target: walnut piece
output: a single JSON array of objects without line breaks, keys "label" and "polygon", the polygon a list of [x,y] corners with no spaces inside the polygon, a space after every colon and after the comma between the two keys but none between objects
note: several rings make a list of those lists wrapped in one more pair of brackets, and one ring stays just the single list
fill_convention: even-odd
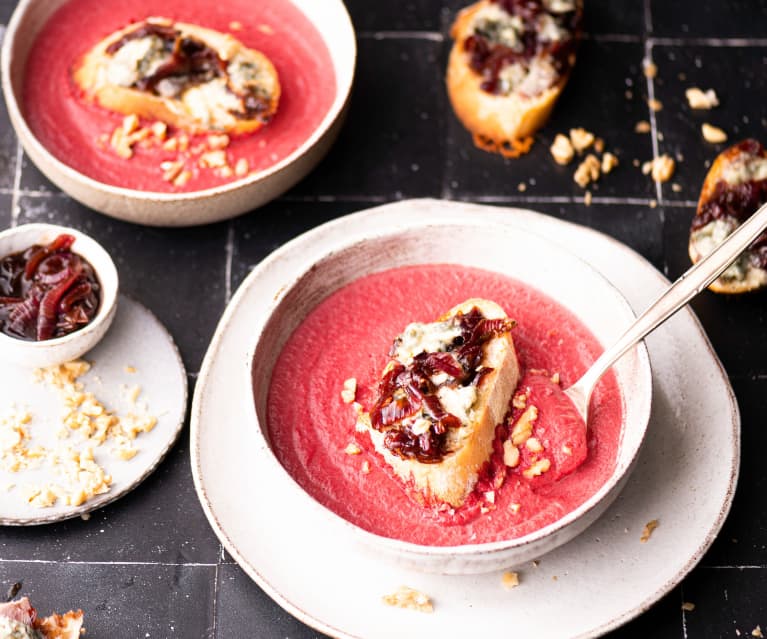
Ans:
[{"label": "walnut piece", "polygon": [[640,538],[640,543],[646,543],[650,538],[654,530],[658,527],[659,523],[658,519],[653,519],[645,525]]},{"label": "walnut piece", "polygon": [[396,592],[382,597],[383,602],[390,606],[413,610],[425,613],[432,613],[434,608],[430,598],[425,594],[407,586],[400,586]]},{"label": "walnut piece", "polygon": [[503,573],[502,578],[502,584],[506,590],[510,590],[520,585],[519,576],[517,572],[508,571]]},{"label": "walnut piece", "polygon": [[723,130],[708,123],[702,123],[702,134],[705,140],[710,143],[717,144],[725,142],[727,139],[727,134]]},{"label": "walnut piece", "polygon": [[570,138],[572,145],[576,152],[581,153],[592,145],[595,140],[595,135],[582,128],[570,129]]},{"label": "walnut piece", "polygon": [[590,183],[598,180],[600,176],[601,164],[595,155],[589,153],[577,168],[574,174],[574,180],[580,187],[585,188]]},{"label": "walnut piece", "polygon": [[558,164],[563,165],[567,165],[573,158],[574,154],[574,150],[569,138],[562,134],[557,134],[550,148],[551,155]]},{"label": "walnut piece", "polygon": [[675,168],[675,160],[666,154],[655,158],[651,161],[645,162],[642,166],[642,174],[651,174],[653,180],[659,182],[666,182],[672,178]]},{"label": "walnut piece", "polygon": [[712,88],[704,92],[700,89],[696,87],[692,87],[686,90],[685,95],[689,104],[692,109],[710,109],[719,105],[719,101],[715,92]]}]

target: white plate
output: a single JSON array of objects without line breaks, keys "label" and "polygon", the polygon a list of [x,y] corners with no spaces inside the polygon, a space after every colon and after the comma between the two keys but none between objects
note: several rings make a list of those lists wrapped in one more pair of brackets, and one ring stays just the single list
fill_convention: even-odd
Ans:
[{"label": "white plate", "polygon": [[[73,517],[106,505],[133,489],[155,469],[176,440],[183,424],[186,411],[187,389],[186,373],[173,339],[153,314],[137,302],[121,295],[114,322],[103,340],[81,358],[92,364],[90,371],[78,380],[104,404],[119,415],[125,415],[145,403],[150,414],[157,417],[157,424],[150,432],[139,434],[134,443],[140,452],[128,462],[112,458],[109,442],[94,450],[95,458],[114,479],[109,492],[97,496],[76,507],[65,505],[60,498],[53,507],[39,508],[27,504],[22,495],[26,485],[42,486],[60,481],[53,469],[46,465],[16,473],[0,470],[0,525],[24,525],[48,523]],[[0,416],[7,414],[11,403],[31,413],[34,419],[28,424],[33,443],[57,449],[71,441],[57,439],[55,433],[59,429],[64,408],[57,391],[45,384],[35,382],[32,370],[4,364],[0,368]],[[130,399],[128,389],[137,385],[142,388],[135,406]],[[77,434],[72,434],[71,442],[79,448]],[[137,372],[129,373],[125,369],[132,366]],[[5,490],[9,484],[16,484],[11,490]]]},{"label": "white plate", "polygon": [[[252,276],[243,284],[224,315],[207,354],[196,389],[192,414],[192,469],[202,505],[219,538],[245,571],[284,608],[308,624],[335,637],[404,638],[475,636],[477,630],[537,637],[593,637],[621,624],[645,610],[682,579],[709,548],[730,507],[738,471],[739,447],[739,413],[727,378],[691,310],[682,311],[654,333],[647,341],[654,373],[653,410],[647,440],[636,469],[614,505],[582,535],[544,557],[538,567],[521,566],[522,586],[510,592],[502,589],[499,572],[469,577],[428,575],[399,568],[366,551],[319,508],[305,508],[305,498],[271,462],[263,444],[259,446],[246,416],[252,413],[252,393],[248,381],[247,346],[252,338],[251,327],[262,310],[253,300],[264,293]],[[562,244],[605,274],[640,311],[667,285],[667,281],[642,258],[622,244],[593,231],[527,211],[423,200],[388,205],[324,225],[294,244],[296,264],[306,259],[304,240],[408,223],[408,219],[434,214],[440,217],[474,215],[478,222],[508,223]],[[427,615],[385,607],[379,598],[405,583],[432,596],[436,613]],[[648,543],[640,543],[643,526],[654,518],[661,523]]]}]

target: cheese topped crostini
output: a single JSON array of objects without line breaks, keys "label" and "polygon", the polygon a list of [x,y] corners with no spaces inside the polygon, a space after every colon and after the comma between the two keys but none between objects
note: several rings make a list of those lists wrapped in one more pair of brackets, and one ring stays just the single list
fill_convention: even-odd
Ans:
[{"label": "cheese topped crostini", "polygon": [[[723,151],[715,160],[705,178],[695,217],[692,222],[688,249],[691,260],[694,264],[710,253],[736,228],[752,215],[767,199],[767,152],[759,141],[747,139]],[[767,232],[758,238],[709,288],[715,292],[735,294],[751,291],[767,285]]]},{"label": "cheese topped crostini", "polygon": [[475,140],[481,146],[495,145],[497,150],[508,149],[507,155],[519,154],[529,148],[532,134],[545,123],[568,78],[575,61],[575,52],[580,33],[582,0],[481,0],[461,11],[452,27],[451,34],[455,41],[450,54],[447,71],[447,88],[454,111],[466,128],[474,134]]},{"label": "cheese topped crostini", "polygon": [[280,94],[280,85],[277,73],[271,61],[261,53],[247,47],[230,35],[195,25],[157,17],[130,25],[107,36],[84,55],[74,69],[73,78],[87,98],[112,111],[157,120],[190,132],[220,131],[228,133],[247,133],[259,129],[273,117],[277,110]]},{"label": "cheese topped crostini", "polygon": [[455,508],[460,507],[475,487],[481,467],[491,458],[496,425],[502,422],[519,379],[519,367],[511,334],[514,323],[496,303],[482,299],[470,299],[445,313],[434,323],[411,323],[396,339],[389,354],[391,358],[384,370],[375,401],[369,411],[360,413],[356,429],[368,433],[376,450],[399,478],[415,491],[414,495],[429,505],[447,504]]}]

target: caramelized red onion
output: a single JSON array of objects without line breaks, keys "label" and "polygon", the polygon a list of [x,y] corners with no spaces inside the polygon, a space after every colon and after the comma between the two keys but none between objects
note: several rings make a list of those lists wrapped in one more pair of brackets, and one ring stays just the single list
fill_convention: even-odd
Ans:
[{"label": "caramelized red onion", "polygon": [[[461,427],[461,420],[444,409],[437,396],[438,389],[443,385],[479,385],[492,368],[478,368],[482,356],[483,346],[487,341],[510,331],[515,323],[510,319],[485,319],[475,306],[469,313],[457,316],[461,332],[446,352],[418,353],[407,367],[394,359],[379,384],[377,399],[370,412],[371,426],[384,434],[384,446],[395,455],[405,459],[415,459],[422,463],[439,463],[447,453],[447,434],[449,430]],[[420,413],[430,423],[429,430],[419,434],[414,433],[408,419]],[[450,378],[442,384],[436,384],[431,377],[445,372]]]},{"label": "caramelized red onion", "polygon": [[88,324],[96,315],[100,301],[100,286],[92,266],[81,256],[70,250],[76,238],[63,233],[47,246],[34,245],[24,251],[0,258],[0,330],[7,335],[21,339],[41,341],[66,335]]}]

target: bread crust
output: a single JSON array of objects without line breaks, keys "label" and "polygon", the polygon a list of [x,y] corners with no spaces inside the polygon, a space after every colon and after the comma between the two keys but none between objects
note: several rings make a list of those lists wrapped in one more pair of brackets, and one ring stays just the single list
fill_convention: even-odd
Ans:
[{"label": "bread crust", "polygon": [[[742,155],[749,155],[738,145],[734,145],[721,152],[713,162],[704,180],[697,206],[696,215],[702,215],[705,206],[714,196],[717,183],[722,180],[726,167],[737,160]],[[709,287],[713,292],[727,294],[740,294],[756,290],[767,286],[767,271],[757,267],[749,265],[744,277],[738,280],[719,277]],[[688,252],[693,265],[705,256],[700,254],[693,239],[693,232],[691,232],[688,247]],[[763,150],[761,156],[767,158],[767,151]]]},{"label": "bread crust", "polygon": [[[475,135],[500,144],[505,142],[512,143],[530,137],[546,123],[557,100],[569,78],[569,72],[561,75],[556,83],[535,97],[529,97],[514,93],[505,96],[491,94],[481,89],[482,77],[469,66],[469,57],[463,44],[471,32],[471,28],[475,15],[490,4],[490,0],[481,0],[459,12],[451,30],[451,37],[455,40],[449,56],[446,78],[448,94],[455,113],[464,126]],[[580,12],[580,2],[577,7]]]},{"label": "bread crust", "polygon": [[210,131],[222,131],[234,134],[250,133],[259,129],[274,115],[278,106],[281,89],[276,69],[270,60],[259,51],[245,47],[241,42],[230,35],[196,25],[154,17],[143,22],[174,28],[183,36],[188,36],[203,42],[216,52],[222,60],[229,61],[238,55],[264,72],[265,86],[269,96],[269,107],[257,117],[248,119],[232,117],[230,122],[217,126],[211,126],[199,119],[182,99],[164,97],[140,90],[111,83],[107,77],[107,66],[112,56],[106,51],[110,46],[138,28],[141,23],[134,23],[107,36],[86,53],[73,70],[73,79],[88,99],[96,102],[108,110],[127,115],[133,114],[149,119],[160,120],[172,126],[194,133]]},{"label": "bread crust", "polygon": [[[413,459],[404,459],[391,453],[384,445],[384,433],[372,428],[368,413],[363,413],[358,421],[358,429],[368,433],[376,450],[404,483],[412,486],[428,505],[448,504],[456,508],[460,507],[474,488],[481,468],[491,458],[496,425],[502,422],[508,410],[509,401],[519,381],[520,371],[512,336],[507,332],[486,342],[483,351],[482,364],[494,369],[483,378],[473,405],[473,418],[469,424],[448,431],[448,453],[439,463],[422,463]],[[460,313],[466,314],[477,307],[487,319],[507,319],[506,314],[501,307],[491,301],[477,298],[472,298],[456,306],[440,317],[437,321],[444,321]]]}]

